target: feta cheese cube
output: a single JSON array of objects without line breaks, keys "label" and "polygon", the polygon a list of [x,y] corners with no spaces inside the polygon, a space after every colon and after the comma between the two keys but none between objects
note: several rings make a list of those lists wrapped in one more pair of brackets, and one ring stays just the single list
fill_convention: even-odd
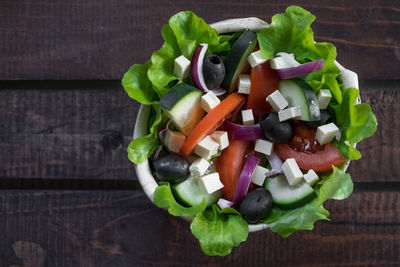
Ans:
[{"label": "feta cheese cube", "polygon": [[211,156],[216,154],[218,152],[219,144],[212,140],[213,139],[209,136],[207,136],[199,142],[196,147],[194,152],[201,157],[208,160]]},{"label": "feta cheese cube", "polygon": [[251,85],[250,75],[246,74],[241,74],[239,75],[238,84],[238,92],[244,94],[248,94],[250,93],[250,89]]},{"label": "feta cheese cube", "polygon": [[220,103],[220,101],[216,95],[211,91],[208,92],[208,93],[202,96],[200,103],[201,108],[207,112],[209,112],[210,111]]},{"label": "feta cheese cube", "polygon": [[311,185],[315,184],[318,180],[319,178],[317,174],[316,174],[314,170],[310,169],[307,173],[303,175],[304,180],[309,184]]},{"label": "feta cheese cube", "polygon": [[339,132],[339,128],[333,123],[329,123],[318,127],[317,130],[316,134],[316,138],[321,145],[327,144],[328,143],[332,141],[338,133]]},{"label": "feta cheese cube", "polygon": [[294,67],[294,66],[290,64],[290,63],[286,61],[284,57],[279,57],[281,56],[277,57],[276,57],[271,60],[270,61],[270,65],[272,69],[281,69]]},{"label": "feta cheese cube", "polygon": [[226,131],[214,131],[210,136],[213,140],[219,144],[219,150],[222,150],[229,146],[229,142],[228,135]]},{"label": "feta cheese cube", "polygon": [[296,107],[292,107],[279,111],[278,114],[279,120],[280,122],[285,121],[291,119],[300,117],[302,115],[300,106],[294,106]]},{"label": "feta cheese cube", "polygon": [[220,178],[218,172],[214,172],[207,175],[205,175],[199,178],[199,183],[208,194],[210,194],[215,192],[218,190],[219,190],[225,186],[221,183]]},{"label": "feta cheese cube", "polygon": [[261,53],[261,50],[259,50],[257,51],[252,53],[248,56],[247,60],[249,64],[253,67],[257,66],[257,65],[265,63],[268,59],[264,58]]},{"label": "feta cheese cube", "polygon": [[269,141],[261,139],[257,139],[255,143],[255,147],[254,150],[256,151],[264,154],[270,156],[273,150],[273,143]]},{"label": "feta cheese cube", "polygon": [[180,149],[185,141],[186,137],[185,135],[181,133],[176,131],[168,130],[165,137],[164,142],[165,146],[172,152],[174,152],[179,153]]},{"label": "feta cheese cube", "polygon": [[252,109],[246,109],[248,110],[243,110],[241,111],[242,117],[242,119],[243,125],[253,125],[254,123],[254,118],[253,114]]},{"label": "feta cheese cube", "polygon": [[320,109],[325,109],[327,108],[330,101],[332,97],[332,95],[329,89],[321,89],[318,94],[317,98],[318,100],[318,104]]},{"label": "feta cheese cube", "polygon": [[210,164],[208,161],[203,158],[201,158],[192,162],[192,163],[189,168],[190,173],[195,176],[200,176],[204,175],[208,168],[209,168]]},{"label": "feta cheese cube", "polygon": [[257,166],[252,177],[252,183],[257,184],[255,185],[263,186],[264,182],[266,178],[266,174],[269,170],[261,166]]},{"label": "feta cheese cube", "polygon": [[293,158],[288,158],[282,165],[282,169],[289,184],[290,185],[296,185],[300,183],[303,177],[303,174],[297,164],[295,159]]},{"label": "feta cheese cube", "polygon": [[266,100],[276,112],[278,112],[282,110],[288,106],[289,104],[285,98],[279,91],[280,90],[276,90],[266,98]]},{"label": "feta cheese cube", "polygon": [[184,79],[188,77],[191,62],[184,56],[182,55],[178,57],[177,57],[174,62],[174,75],[177,77],[181,79]]}]

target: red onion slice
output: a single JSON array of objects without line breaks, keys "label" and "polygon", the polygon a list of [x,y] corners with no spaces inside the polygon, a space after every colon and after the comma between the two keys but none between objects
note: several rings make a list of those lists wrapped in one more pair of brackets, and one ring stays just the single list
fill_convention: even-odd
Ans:
[{"label": "red onion slice", "polygon": [[[204,80],[203,71],[203,62],[205,55],[206,52],[208,48],[208,44],[206,43],[202,43],[197,46],[197,47],[193,55],[192,61],[191,64],[191,73],[193,81],[197,88],[198,88],[205,93],[206,93],[210,90],[207,86]],[[211,90],[217,96],[222,95],[226,93],[226,89],[218,88],[216,89]]]},{"label": "red onion slice", "polygon": [[257,166],[260,160],[256,157],[252,155],[249,155],[244,165],[238,181],[238,183],[236,187],[233,199],[234,204],[236,205],[240,203],[246,195],[251,182],[252,177]]},{"label": "red onion slice", "polygon": [[265,174],[267,178],[273,178],[283,174],[283,170],[277,170],[273,169],[271,170],[266,173]]},{"label": "red onion slice", "polygon": [[319,59],[314,61],[302,64],[296,67],[290,68],[279,69],[277,70],[279,78],[282,79],[289,79],[306,75],[307,74],[317,71],[323,68],[324,63],[324,59]]},{"label": "red onion slice", "polygon": [[228,136],[230,140],[242,140],[249,141],[259,139],[265,139],[262,129],[259,124],[249,126],[236,124],[229,121],[225,121],[224,124],[224,129],[228,132]]},{"label": "red onion slice", "polygon": [[222,209],[230,207],[232,207],[234,203],[231,201],[227,200],[223,198],[220,198],[217,203],[218,206]]},{"label": "red onion slice", "polygon": [[281,171],[282,169],[281,167],[283,163],[281,159],[279,157],[275,152],[272,152],[270,156],[267,156],[267,158],[271,166],[271,169],[278,171]]}]

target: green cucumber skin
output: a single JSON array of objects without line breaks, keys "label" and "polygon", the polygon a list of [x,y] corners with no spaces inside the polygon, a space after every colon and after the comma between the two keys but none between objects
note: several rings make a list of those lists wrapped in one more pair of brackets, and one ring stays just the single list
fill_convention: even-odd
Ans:
[{"label": "green cucumber skin", "polygon": [[203,93],[195,87],[192,86],[184,83],[182,83],[177,85],[172,88],[159,100],[159,104],[166,109],[169,110],[173,109],[174,106],[185,96],[193,92],[199,92],[199,95]]},{"label": "green cucumber skin", "polygon": [[318,121],[320,118],[320,110],[319,110],[317,97],[315,93],[309,85],[303,80],[299,78],[287,80],[280,80],[280,88],[279,90],[283,96],[287,99],[290,107],[296,106],[300,106],[302,113],[300,119],[304,121]]},{"label": "green cucumber skin", "polygon": [[224,61],[226,72],[225,77],[221,85],[221,87],[227,90],[232,91],[236,83],[236,81],[240,73],[240,69],[243,68],[243,63],[247,64],[247,58],[249,54],[253,51],[257,43],[257,35],[249,30],[245,30],[235,42],[232,47]]},{"label": "green cucumber skin", "polygon": [[[304,183],[303,185],[305,188],[306,193],[302,194],[297,193],[297,196],[295,196],[291,199],[279,199],[279,195],[278,197],[277,192],[276,186],[275,188],[273,184],[279,182],[279,180],[272,180],[275,179],[287,179],[283,176],[279,176],[279,177],[267,179],[264,185],[265,188],[271,192],[273,199],[274,204],[275,204],[282,209],[292,209],[300,207],[306,204],[316,197],[317,196],[315,192],[308,184]],[[285,187],[285,189],[283,189],[287,192],[282,192],[287,194],[289,192]],[[287,185],[289,188],[289,186],[286,181],[283,185]],[[296,188],[299,189],[298,185]],[[292,192],[296,193],[295,191]]]},{"label": "green cucumber skin", "polygon": [[206,200],[206,206],[209,207],[213,204],[215,204],[222,195],[220,191],[217,191],[211,194],[205,193],[197,182],[197,177],[191,176],[186,180],[179,184],[176,184],[171,187],[172,192],[177,201],[184,205],[189,207],[194,206],[200,204],[203,198],[207,199]]}]

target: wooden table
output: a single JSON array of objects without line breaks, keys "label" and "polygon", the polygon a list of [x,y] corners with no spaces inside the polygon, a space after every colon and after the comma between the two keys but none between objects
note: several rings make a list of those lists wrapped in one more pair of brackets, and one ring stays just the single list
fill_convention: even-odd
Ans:
[{"label": "wooden table", "polygon": [[131,138],[139,105],[128,97],[119,84],[123,73],[134,63],[143,63],[162,44],[160,30],[171,15],[181,10],[192,10],[208,22],[234,17],[256,16],[269,21],[273,14],[284,11],[287,4],[276,1],[182,1],[143,0],[29,1],[3,0],[0,4],[0,250],[0,266],[93,266],[212,265],[242,266],[246,265],[279,266],[400,266],[400,81],[400,4],[399,0],[337,1],[318,0],[291,1],[311,11],[318,18],[313,27],[317,41],[331,41],[337,46],[339,62],[358,73],[361,80],[361,98],[372,106],[379,123],[378,129],[373,137],[359,144],[363,159],[352,163],[349,170],[355,183],[355,192],[346,201],[328,201],[326,206],[331,213],[331,222],[321,221],[316,223],[314,231],[303,231],[285,239],[269,231],[250,234],[248,240],[226,257],[208,257],[203,255],[196,240],[191,234],[187,223],[153,206],[141,191],[132,164],[128,161],[125,149]]}]

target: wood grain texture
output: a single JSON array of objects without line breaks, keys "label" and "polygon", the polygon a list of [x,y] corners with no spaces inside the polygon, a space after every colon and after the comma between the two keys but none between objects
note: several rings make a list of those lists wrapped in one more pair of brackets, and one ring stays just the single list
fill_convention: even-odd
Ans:
[{"label": "wood grain texture", "polygon": [[321,221],[316,223],[315,230],[296,233],[286,239],[280,238],[277,234],[267,231],[250,234],[248,240],[238,248],[233,249],[232,254],[225,257],[208,257],[203,255],[195,238],[191,235],[188,222],[170,216],[164,211],[154,207],[141,192],[69,191],[19,191],[0,191],[0,266],[19,266],[36,263],[34,267],[53,266],[83,266],[87,267],[118,266],[286,266],[400,266],[400,256],[398,252],[400,244],[400,194],[387,192],[379,193],[355,193],[346,201],[329,201],[326,206],[331,212],[331,222]]},{"label": "wood grain texture", "polygon": [[133,167],[127,158],[126,148],[132,138],[135,120],[139,105],[129,98],[117,83],[114,88],[92,90],[88,89],[76,89],[72,88],[55,90],[50,89],[14,90],[0,90],[0,96],[0,159],[0,177],[7,178],[24,178],[103,179],[122,179],[127,180],[136,179]]},{"label": "wood grain texture", "polygon": [[[80,88],[73,90],[75,83],[67,84],[66,88],[55,90],[51,88],[24,90],[0,90],[0,151],[0,178],[103,179],[136,180],[133,166],[127,158],[125,149],[130,141],[137,112],[139,105],[131,99],[119,88],[119,84],[109,82],[106,89],[96,89]],[[360,91],[363,101],[370,104],[377,117],[379,125],[374,136],[361,142],[358,147],[364,157],[360,160],[351,162],[350,171],[354,181],[365,182],[378,181],[400,181],[398,169],[400,154],[400,126],[399,122],[400,94],[397,82],[388,86],[383,83],[364,83],[368,90]]]},{"label": "wood grain texture", "polygon": [[192,10],[208,22],[212,22],[228,18],[254,16],[270,21],[272,15],[283,11],[290,4],[301,5],[316,15],[317,19],[313,26],[317,40],[333,42],[337,46],[339,62],[358,73],[362,78],[375,79],[400,79],[400,2],[396,0],[347,1],[343,0],[298,0],[280,3],[262,0],[248,1],[233,0],[229,1],[195,1],[179,0],[171,2],[164,0],[141,0],[137,1],[106,0],[68,1],[62,0],[50,1],[25,1],[3,0],[0,4],[0,73],[0,79],[120,79],[129,66],[135,63],[144,63],[162,43],[160,32],[162,25],[167,23],[170,16],[182,10]]}]

